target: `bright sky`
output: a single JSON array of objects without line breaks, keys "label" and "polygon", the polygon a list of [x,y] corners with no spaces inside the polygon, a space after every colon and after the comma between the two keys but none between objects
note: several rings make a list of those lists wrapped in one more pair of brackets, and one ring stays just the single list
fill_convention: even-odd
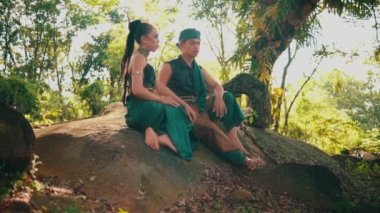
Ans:
[{"label": "bright sky", "polygon": [[[288,72],[287,82],[292,84],[299,80],[303,79],[312,71],[316,64],[316,59],[312,57],[314,50],[319,48],[322,44],[327,45],[331,49],[334,47],[343,51],[350,52],[357,49],[360,56],[351,61],[347,58],[336,56],[324,60],[319,67],[318,71],[314,78],[316,78],[320,75],[335,68],[344,71],[349,75],[359,79],[364,80],[368,70],[379,72],[379,68],[369,65],[363,64],[373,52],[376,43],[375,39],[374,20],[349,22],[338,16],[325,12],[320,15],[321,30],[319,35],[316,35],[317,45],[300,49]],[[200,30],[203,38],[202,42],[201,51],[197,59],[200,64],[213,64],[209,62],[217,63],[215,57],[206,41],[206,36],[212,39],[214,35],[207,24],[201,21],[197,21],[190,17],[191,11],[189,5],[192,0],[186,0],[183,6],[179,7],[180,11],[175,23],[168,29],[158,29],[163,34],[165,31],[174,29],[176,34],[174,43],[176,42],[180,31],[185,28],[190,27],[194,27]],[[74,48],[78,50],[82,44],[90,39],[90,34],[96,35],[107,30],[111,27],[109,24],[103,24],[79,33],[78,39],[74,43]],[[274,86],[279,87],[282,74],[282,70],[287,60],[287,54],[285,51],[275,64],[272,75]],[[141,3],[132,4],[130,0],[128,4],[122,6],[135,7],[131,10],[139,17],[145,17],[149,20],[156,20],[160,14],[153,14],[147,15],[144,10]],[[227,50],[231,55],[235,47],[235,39],[232,32],[227,35]]]},{"label": "bright sky", "polygon": [[[318,42],[317,47],[309,47],[300,49],[290,68],[288,76],[288,82],[290,83],[294,82],[303,77],[303,74],[309,75],[316,65],[316,59],[312,57],[314,50],[322,45],[327,45],[330,49],[335,48],[349,53],[356,49],[358,52],[359,56],[350,61],[349,57],[336,56],[324,59],[320,65],[315,78],[322,74],[335,68],[344,71],[350,76],[354,77],[361,80],[364,80],[366,76],[366,72],[369,70],[380,72],[379,69],[371,65],[365,64],[365,61],[373,54],[376,43],[376,36],[375,29],[371,27],[375,24],[373,19],[365,21],[356,21],[356,23],[348,22],[336,15],[327,13],[320,14],[321,31],[316,37]],[[279,86],[280,84],[283,68],[287,61],[287,53],[283,53],[274,66],[273,76],[275,81]]]}]

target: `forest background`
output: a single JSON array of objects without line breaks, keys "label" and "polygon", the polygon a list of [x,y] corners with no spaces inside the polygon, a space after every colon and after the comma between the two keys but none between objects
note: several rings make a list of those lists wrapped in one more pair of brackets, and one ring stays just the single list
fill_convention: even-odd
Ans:
[{"label": "forest background", "polygon": [[[157,71],[165,61],[177,57],[179,51],[175,44],[182,29],[196,26],[202,33],[201,53],[197,59],[198,63],[207,68],[220,83],[225,83],[239,73],[250,73],[267,85],[271,94],[272,120],[271,128],[283,134],[311,144],[332,155],[362,150],[378,154],[380,150],[380,75],[379,1],[321,1],[298,30],[291,42],[273,63],[261,55],[265,50],[248,56],[246,50],[253,51],[248,44],[257,42],[260,29],[271,32],[263,18],[274,17],[281,21],[279,16],[289,14],[297,1],[279,1],[264,12],[255,14],[254,1],[194,0],[183,1],[171,0],[130,0],[126,1],[108,0],[2,0],[0,4],[0,44],[1,48],[0,67],[0,100],[19,109],[36,128],[42,126],[94,116],[107,104],[121,100],[122,82],[119,81],[120,61],[123,54],[130,20],[141,19],[155,25],[160,33],[160,49],[149,57],[150,62]],[[243,108],[247,107],[244,96],[240,101]],[[254,114],[255,110],[244,109],[247,113]],[[265,45],[279,46],[276,42]],[[335,6],[332,2],[342,2]]]}]

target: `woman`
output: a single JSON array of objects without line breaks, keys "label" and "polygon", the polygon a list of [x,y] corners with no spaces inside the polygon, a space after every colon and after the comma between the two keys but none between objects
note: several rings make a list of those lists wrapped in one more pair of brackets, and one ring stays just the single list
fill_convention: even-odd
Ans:
[{"label": "woman", "polygon": [[[160,145],[166,146],[178,154],[185,159],[190,160],[192,153],[192,149],[189,134],[192,125],[191,121],[195,119],[195,113],[188,104],[178,98],[171,98],[171,91],[157,81],[153,67],[147,63],[147,58],[150,52],[156,51],[159,45],[158,32],[151,24],[141,22],[139,19],[129,24],[129,33],[124,54],[121,63],[121,75],[125,81],[123,101],[126,99],[127,108],[126,121],[129,127],[140,130],[145,131],[145,143],[154,150],[158,150]],[[134,44],[135,41],[139,44],[138,50],[134,51]],[[127,92],[129,96],[125,99]]]}]

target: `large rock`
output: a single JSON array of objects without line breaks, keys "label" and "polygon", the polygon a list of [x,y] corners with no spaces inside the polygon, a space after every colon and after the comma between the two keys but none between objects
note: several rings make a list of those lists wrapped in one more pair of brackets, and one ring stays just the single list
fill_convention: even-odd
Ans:
[{"label": "large rock", "polygon": [[17,170],[24,171],[30,163],[32,156],[33,152],[33,148],[35,137],[32,127],[29,123],[20,112],[0,102],[0,166],[5,165],[5,170]]},{"label": "large rock", "polygon": [[[143,134],[127,127],[124,120],[125,110],[121,103],[116,103],[105,109],[102,116],[54,125],[44,129],[36,131],[37,139],[35,150],[43,164],[39,168],[39,176],[47,177],[72,186],[77,193],[84,195],[87,200],[107,200],[114,206],[133,212],[157,212],[162,209],[189,195],[198,195],[207,189],[204,177],[211,168],[221,170],[232,167],[202,145],[198,146],[191,161],[184,161],[171,152],[163,148],[158,152],[154,152],[144,144]],[[268,167],[251,173],[243,174],[253,176],[247,180],[254,180],[259,184],[290,195],[309,205],[329,209],[333,208],[334,203],[340,199],[343,191],[353,186],[349,178],[340,168],[337,162],[316,148],[299,141],[292,140],[267,130],[249,128],[239,132],[241,137],[248,149],[257,155],[261,155],[268,163]],[[230,180],[234,180],[233,176],[240,174],[231,174]],[[246,193],[245,200],[250,194]],[[281,184],[282,179],[285,184]]]}]

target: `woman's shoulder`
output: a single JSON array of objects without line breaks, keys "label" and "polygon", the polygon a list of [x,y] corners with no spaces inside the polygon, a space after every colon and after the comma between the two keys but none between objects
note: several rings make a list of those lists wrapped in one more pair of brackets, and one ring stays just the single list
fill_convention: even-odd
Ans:
[{"label": "woman's shoulder", "polygon": [[132,67],[140,69],[144,69],[145,65],[146,67],[147,62],[146,58],[140,54],[137,54],[133,53],[132,57],[131,55],[130,67]]},{"label": "woman's shoulder", "polygon": [[143,63],[144,65],[147,64],[147,58],[143,55],[137,52],[135,52],[133,53],[131,58],[133,58],[135,62],[139,63]]}]

